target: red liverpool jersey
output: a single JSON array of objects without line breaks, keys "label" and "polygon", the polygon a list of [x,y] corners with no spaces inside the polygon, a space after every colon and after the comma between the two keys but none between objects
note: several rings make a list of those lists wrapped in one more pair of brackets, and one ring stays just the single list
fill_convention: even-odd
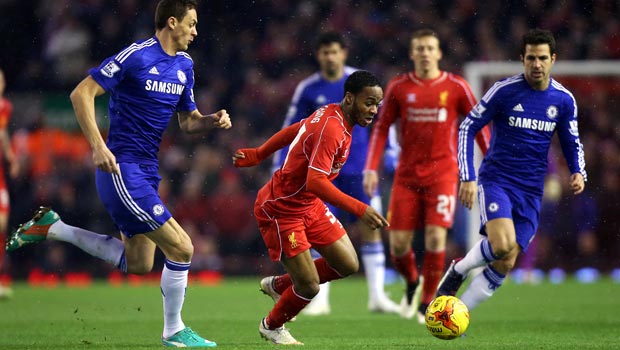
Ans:
[{"label": "red liverpool jersey", "polygon": [[[467,115],[477,101],[466,81],[460,76],[442,71],[438,78],[430,80],[420,79],[412,72],[395,77],[388,84],[378,120],[373,129],[365,169],[370,170],[377,170],[385,145],[390,125],[399,120],[399,139],[402,149],[396,175],[402,181],[413,181],[422,186],[444,181],[457,181],[458,177],[457,159],[458,117]],[[488,147],[490,135],[487,128],[477,136],[477,141],[484,153]]]},{"label": "red liverpool jersey", "polygon": [[317,110],[309,117],[300,122],[297,135],[290,145],[288,153],[281,169],[276,171],[269,182],[259,191],[256,203],[260,205],[272,215],[299,215],[305,212],[320,200],[315,194],[306,190],[307,175],[310,168],[326,174],[330,181],[337,177],[339,172],[348,158],[351,141],[352,126],[348,125],[338,104],[329,104]]}]

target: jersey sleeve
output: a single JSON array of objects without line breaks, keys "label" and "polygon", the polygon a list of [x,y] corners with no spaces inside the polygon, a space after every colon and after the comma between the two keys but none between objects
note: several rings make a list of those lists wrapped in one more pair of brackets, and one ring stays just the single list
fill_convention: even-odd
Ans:
[{"label": "jersey sleeve", "polygon": [[313,149],[311,153],[308,166],[313,169],[328,175],[330,175],[335,156],[338,150],[342,145],[344,141],[344,128],[336,118],[328,117],[319,133],[314,135]]},{"label": "jersey sleeve", "polygon": [[102,62],[99,67],[93,68],[89,70],[89,73],[96,82],[107,92],[113,91],[118,84],[122,81],[132,68],[137,66],[142,58],[140,54],[135,52],[132,48],[136,45],[134,44],[126,48],[116,55],[109,57]]},{"label": "jersey sleeve", "polygon": [[380,109],[377,121],[373,127],[368,148],[368,151],[366,159],[365,170],[369,170],[376,171],[383,155],[389,132],[390,127],[394,122],[399,112],[398,102],[394,94],[395,90],[395,85],[392,80],[387,86],[384,101]]},{"label": "jersey sleeve", "polygon": [[[458,155],[457,159],[458,163],[460,181],[464,182],[476,180],[476,174],[474,164],[474,139],[478,132],[486,126],[493,118],[496,112],[496,105],[499,98],[497,93],[491,94],[486,94],[471,110],[466,117],[461,123],[459,127],[458,138]],[[489,90],[494,90],[495,85]]]},{"label": "jersey sleeve", "polygon": [[[296,88],[291,103],[288,108],[287,114],[283,123],[282,128],[285,128],[300,121],[311,114],[313,106],[310,105],[305,97],[305,89],[302,83],[299,83]],[[272,173],[281,167],[284,161],[289,148],[288,147],[284,147],[274,155],[272,166]]]},{"label": "jersey sleeve", "polygon": [[583,145],[580,141],[579,135],[577,115],[578,115],[578,110],[576,102],[573,96],[571,94],[565,101],[561,112],[562,114],[558,120],[558,135],[564,156],[571,174],[577,173],[581,173],[585,180],[587,180],[587,174],[585,168],[585,161]]},{"label": "jersey sleeve", "polygon": [[[458,103],[458,114],[461,116],[466,116],[473,109],[477,102],[477,100],[470,87],[468,83],[463,78],[459,77],[457,79],[458,85],[461,89],[462,93]],[[490,130],[488,126],[484,126],[475,136],[475,140],[481,151],[484,155],[488,149],[490,140]]]}]

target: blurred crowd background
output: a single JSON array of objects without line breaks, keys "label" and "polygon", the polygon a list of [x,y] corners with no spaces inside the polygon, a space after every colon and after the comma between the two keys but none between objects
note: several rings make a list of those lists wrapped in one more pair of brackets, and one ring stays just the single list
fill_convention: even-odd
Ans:
[{"label": "blurred crowd background", "polygon": [[[177,220],[192,235],[196,251],[191,268],[233,274],[267,273],[277,265],[270,262],[251,213],[256,193],[269,177],[269,164],[239,171],[231,166],[230,155],[238,147],[256,146],[280,128],[297,82],[317,70],[314,55],[314,39],[322,30],[342,31],[349,43],[349,65],[370,70],[386,82],[396,74],[413,69],[407,53],[411,32],[424,27],[435,29],[442,40],[442,69],[460,74],[467,61],[519,61],[520,36],[530,28],[541,27],[553,31],[558,42],[558,60],[599,60],[620,59],[620,1],[604,0],[509,1],[393,0],[375,1],[261,0],[257,1],[201,1],[198,13],[198,37],[188,51],[195,61],[195,96],[202,113],[226,107],[233,121],[232,131],[217,131],[207,136],[185,136],[173,118],[161,147],[161,193]],[[22,165],[20,177],[9,181],[12,209],[10,219],[11,228],[29,219],[39,205],[52,205],[65,222],[100,232],[119,236],[96,195],[90,149],[79,130],[67,95],[89,70],[137,39],[152,37],[155,0],[60,0],[54,1],[0,0],[0,33],[4,46],[0,53],[0,66],[7,75],[7,97],[16,105],[9,128]],[[557,267],[571,271],[590,266],[606,272],[620,266],[620,181],[620,116],[620,76],[597,78],[556,77],[575,93],[580,109],[580,126],[589,175],[586,192],[575,198],[565,190],[566,172],[560,151],[554,149],[537,247],[522,265],[547,270]],[[10,255],[3,271],[19,279],[36,267],[45,271],[83,271],[104,277],[112,268],[67,244],[51,242],[26,248]],[[455,256],[463,252],[462,226],[454,228],[448,255]],[[107,97],[98,100],[97,117],[105,130]],[[384,175],[384,201],[389,194],[389,172]]]}]

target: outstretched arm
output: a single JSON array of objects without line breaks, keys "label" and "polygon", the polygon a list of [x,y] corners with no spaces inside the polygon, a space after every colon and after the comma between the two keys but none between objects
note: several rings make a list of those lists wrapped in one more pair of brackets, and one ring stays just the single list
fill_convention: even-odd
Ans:
[{"label": "outstretched arm", "polygon": [[298,133],[300,126],[299,122],[281,130],[268,139],[264,144],[257,148],[245,148],[237,150],[232,156],[233,164],[237,167],[250,167],[258,164],[278,150],[291,143]]},{"label": "outstretched arm", "polygon": [[322,200],[357,216],[367,225],[373,229],[384,227],[389,225],[388,221],[372,207],[340,191],[328,178],[326,174],[314,169],[308,168],[307,181],[306,189],[314,194]]},{"label": "outstretched arm", "polygon": [[217,128],[228,129],[232,127],[231,121],[227,111],[223,109],[211,114],[203,115],[197,110],[183,112],[179,112],[178,115],[179,124],[182,130],[190,134],[204,132]]},{"label": "outstretched arm", "polygon": [[93,161],[95,166],[106,172],[118,172],[118,170],[115,157],[106,145],[96,123],[95,112],[95,97],[105,93],[105,91],[90,75],[80,82],[70,95],[76,117],[84,135],[89,143],[93,153]]}]

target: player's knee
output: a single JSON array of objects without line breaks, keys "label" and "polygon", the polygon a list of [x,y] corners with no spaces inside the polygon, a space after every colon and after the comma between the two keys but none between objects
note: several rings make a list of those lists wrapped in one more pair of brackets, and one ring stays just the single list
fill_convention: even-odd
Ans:
[{"label": "player's knee", "polygon": [[304,298],[311,299],[318,294],[320,289],[320,285],[318,280],[314,280],[310,281],[303,281],[294,284],[294,292]]},{"label": "player's knee", "polygon": [[338,267],[337,271],[341,276],[345,277],[355,273],[359,270],[359,263],[358,259],[350,259],[350,260]]},{"label": "player's knee", "polygon": [[508,256],[516,247],[516,243],[514,240],[506,239],[501,239],[491,243],[493,253],[498,259],[502,259]]},{"label": "player's knee", "polygon": [[172,261],[185,263],[190,262],[193,256],[194,248],[192,242],[188,240],[176,243],[173,245],[161,246],[160,248],[164,253],[167,259]]}]

